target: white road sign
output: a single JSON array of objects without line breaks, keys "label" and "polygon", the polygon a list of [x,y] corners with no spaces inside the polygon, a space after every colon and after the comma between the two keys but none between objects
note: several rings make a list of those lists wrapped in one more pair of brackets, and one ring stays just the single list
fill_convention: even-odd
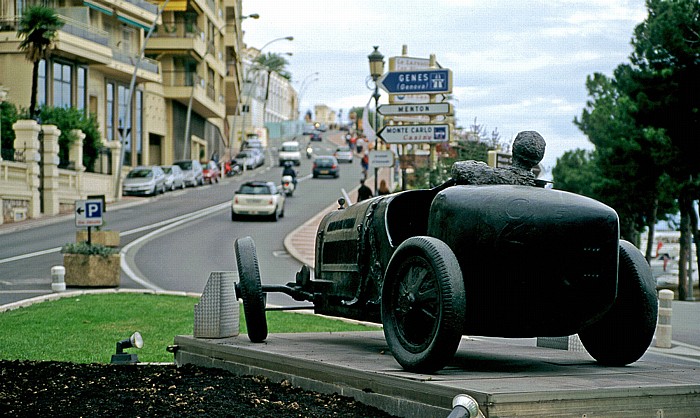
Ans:
[{"label": "white road sign", "polygon": [[379,106],[378,111],[381,115],[388,116],[426,115],[443,115],[452,113],[451,103],[414,103],[406,104],[385,104]]},{"label": "white road sign", "polygon": [[394,153],[390,150],[372,150],[369,154],[369,163],[371,167],[392,167],[394,164]]},{"label": "white road sign", "polygon": [[102,216],[103,212],[103,201],[101,200],[75,200],[75,223],[76,227],[90,227],[103,225],[103,220]]},{"label": "white road sign", "polygon": [[429,143],[441,143],[449,140],[449,124],[420,124],[418,125],[385,125],[378,133],[379,137],[389,144]]}]

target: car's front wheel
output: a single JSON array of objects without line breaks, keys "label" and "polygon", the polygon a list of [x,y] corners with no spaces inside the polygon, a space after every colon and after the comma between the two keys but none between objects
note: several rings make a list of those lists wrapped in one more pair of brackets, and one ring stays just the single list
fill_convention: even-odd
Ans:
[{"label": "car's front wheel", "polygon": [[454,355],[459,345],[466,314],[466,306],[463,276],[458,262],[452,250],[444,242],[431,237],[420,236],[409,238],[400,245],[390,260],[385,277],[381,299],[381,309],[384,332],[389,347],[398,363],[407,371],[423,373],[432,373],[443,368]]},{"label": "car's front wheel", "polygon": [[265,297],[262,288],[257,257],[254,242],[251,237],[244,237],[236,240],[234,246],[239,277],[239,288],[243,305],[247,330],[249,338],[254,343],[262,342],[266,339],[268,332],[265,311]]},{"label": "car's front wheel", "polygon": [[650,267],[639,250],[630,242],[620,240],[619,251],[618,289],[616,300],[612,307],[601,319],[579,332],[579,336],[583,345],[591,356],[601,364],[609,366],[623,366],[637,361],[646,351],[652,341],[656,326],[658,311],[658,301],[656,291],[656,284]]}]

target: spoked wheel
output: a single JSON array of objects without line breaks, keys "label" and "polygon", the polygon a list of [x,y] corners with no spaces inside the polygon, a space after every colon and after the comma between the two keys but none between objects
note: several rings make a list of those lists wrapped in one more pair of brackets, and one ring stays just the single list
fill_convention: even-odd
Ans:
[{"label": "spoked wheel", "polygon": [[255,343],[262,342],[266,339],[268,332],[265,311],[265,297],[262,288],[254,241],[251,237],[244,237],[236,240],[234,246],[240,282],[239,287],[243,304],[248,334],[250,340]]},{"label": "spoked wheel", "polygon": [[419,236],[410,238],[402,243],[391,258],[384,281],[381,310],[385,336],[390,349],[398,363],[409,372],[432,373],[443,368],[454,355],[459,345],[466,314],[464,282],[459,264],[452,250],[440,240],[430,237]]},{"label": "spoked wheel", "polygon": [[612,307],[601,319],[579,332],[579,336],[588,353],[600,363],[609,366],[622,366],[635,362],[644,354],[651,343],[655,330],[658,311],[658,302],[655,283],[650,267],[641,253],[634,245],[626,241],[620,241],[619,254],[618,287],[617,297]]}]

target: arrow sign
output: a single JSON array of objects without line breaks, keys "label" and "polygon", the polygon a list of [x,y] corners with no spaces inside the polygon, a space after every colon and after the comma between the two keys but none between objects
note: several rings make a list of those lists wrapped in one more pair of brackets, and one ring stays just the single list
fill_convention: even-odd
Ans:
[{"label": "arrow sign", "polygon": [[450,103],[425,103],[423,104],[388,104],[380,105],[378,109],[379,113],[385,116],[423,115],[437,115],[452,114],[452,108]]},{"label": "arrow sign", "polygon": [[103,225],[103,220],[102,216],[103,210],[103,204],[102,200],[76,200],[75,203],[76,210],[75,211],[75,221],[76,227],[84,227],[99,226]]},{"label": "arrow sign", "polygon": [[390,144],[428,143],[441,143],[449,140],[449,124],[420,124],[418,125],[389,125],[385,126],[378,132],[378,136],[386,142]]},{"label": "arrow sign", "polygon": [[427,70],[407,71],[401,71],[387,72],[377,81],[378,86],[389,93],[402,93],[406,94],[419,93],[429,94],[448,93],[452,92],[452,72],[448,69],[425,69]]}]

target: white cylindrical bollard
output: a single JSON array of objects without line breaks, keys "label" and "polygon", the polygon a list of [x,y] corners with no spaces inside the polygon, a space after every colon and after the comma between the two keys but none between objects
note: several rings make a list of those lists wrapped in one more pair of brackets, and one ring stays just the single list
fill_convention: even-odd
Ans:
[{"label": "white cylindrical bollard", "polygon": [[62,292],[66,290],[66,287],[64,279],[65,277],[65,266],[53,266],[51,269],[52,284],[51,285],[52,291],[57,292]]},{"label": "white cylindrical bollard", "polygon": [[663,348],[671,348],[672,334],[672,326],[671,322],[672,316],[672,302],[674,298],[674,292],[667,289],[661,289],[658,297],[659,301],[658,318],[656,332],[656,347]]}]

